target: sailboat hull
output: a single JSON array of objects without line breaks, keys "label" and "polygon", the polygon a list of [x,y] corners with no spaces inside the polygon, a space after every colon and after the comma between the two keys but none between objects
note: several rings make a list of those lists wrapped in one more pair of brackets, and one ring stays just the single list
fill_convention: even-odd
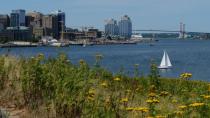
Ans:
[{"label": "sailboat hull", "polygon": [[158,69],[171,69],[173,67],[171,66],[159,66]]}]

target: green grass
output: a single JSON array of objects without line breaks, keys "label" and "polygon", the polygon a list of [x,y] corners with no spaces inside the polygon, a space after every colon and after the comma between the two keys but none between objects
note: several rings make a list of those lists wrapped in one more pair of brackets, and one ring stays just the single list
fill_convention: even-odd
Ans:
[{"label": "green grass", "polygon": [[67,59],[66,55],[61,54],[56,58],[50,58],[46,59],[42,54],[37,55],[37,56],[29,58],[20,58],[4,56],[0,56],[0,105],[7,103],[14,104],[17,109],[26,109],[28,112],[20,117],[35,118],[33,117],[48,118],[73,118],[77,117],[88,118],[96,118],[100,117],[105,118],[115,118],[153,117],[184,118],[188,117],[205,118],[210,117],[210,84],[207,82],[189,80],[190,76],[189,77],[173,79],[169,78],[160,78],[155,64],[151,64],[151,74],[147,77],[138,77],[138,69],[134,70],[135,77],[130,77],[120,74],[113,75],[112,73],[100,67],[100,61],[103,57],[100,55],[96,55],[96,62],[95,66],[90,68],[84,60],[79,60],[79,65],[77,66],[72,64],[70,60]]}]

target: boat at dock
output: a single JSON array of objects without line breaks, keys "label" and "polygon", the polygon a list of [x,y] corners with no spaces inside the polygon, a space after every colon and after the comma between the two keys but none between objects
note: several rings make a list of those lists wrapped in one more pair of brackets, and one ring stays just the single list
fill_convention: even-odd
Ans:
[{"label": "boat at dock", "polygon": [[134,34],[131,36],[131,40],[138,40],[136,41],[141,40],[143,39],[143,36],[140,34],[136,34],[138,33]]},{"label": "boat at dock", "polygon": [[63,41],[63,42],[57,40],[51,37],[44,37],[43,36],[42,41],[45,46],[59,47],[64,47],[69,46],[69,43]]}]

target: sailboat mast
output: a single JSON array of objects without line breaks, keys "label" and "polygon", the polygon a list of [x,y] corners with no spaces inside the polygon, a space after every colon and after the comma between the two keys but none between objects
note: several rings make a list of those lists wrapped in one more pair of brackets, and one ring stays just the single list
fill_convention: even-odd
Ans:
[{"label": "sailboat mast", "polygon": [[165,66],[168,66],[167,55],[168,57],[167,52],[164,51],[165,55]]},{"label": "sailboat mast", "polygon": [[63,35],[64,25],[63,27],[64,24],[62,20],[61,22],[62,27],[61,38],[62,43],[63,41]]}]

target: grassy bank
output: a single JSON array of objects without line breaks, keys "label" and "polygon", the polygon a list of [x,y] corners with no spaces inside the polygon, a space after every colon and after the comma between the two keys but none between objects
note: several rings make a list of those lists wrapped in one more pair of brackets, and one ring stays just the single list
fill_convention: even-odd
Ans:
[{"label": "grassy bank", "polygon": [[155,65],[151,63],[151,74],[147,77],[137,77],[139,69],[135,69],[136,76],[131,78],[124,75],[118,74],[114,75],[110,72],[100,67],[101,54],[96,56],[96,63],[94,67],[90,68],[84,60],[80,60],[77,66],[72,64],[70,60],[68,60],[66,56],[62,54],[56,58],[51,58],[47,59],[41,54],[27,59],[4,56],[0,56],[0,107],[7,107],[11,106],[15,109],[25,111],[20,114],[20,118],[32,118],[36,117],[43,118],[73,118],[77,117],[88,118],[96,118],[100,117],[109,118],[133,118],[138,117],[142,118],[150,117],[165,118],[163,117],[174,118],[184,118],[189,117],[202,118],[206,118],[210,117],[210,85],[208,82],[194,81],[189,80],[192,75],[187,73],[182,74],[180,78],[174,79],[163,78],[159,77],[158,71]]}]

